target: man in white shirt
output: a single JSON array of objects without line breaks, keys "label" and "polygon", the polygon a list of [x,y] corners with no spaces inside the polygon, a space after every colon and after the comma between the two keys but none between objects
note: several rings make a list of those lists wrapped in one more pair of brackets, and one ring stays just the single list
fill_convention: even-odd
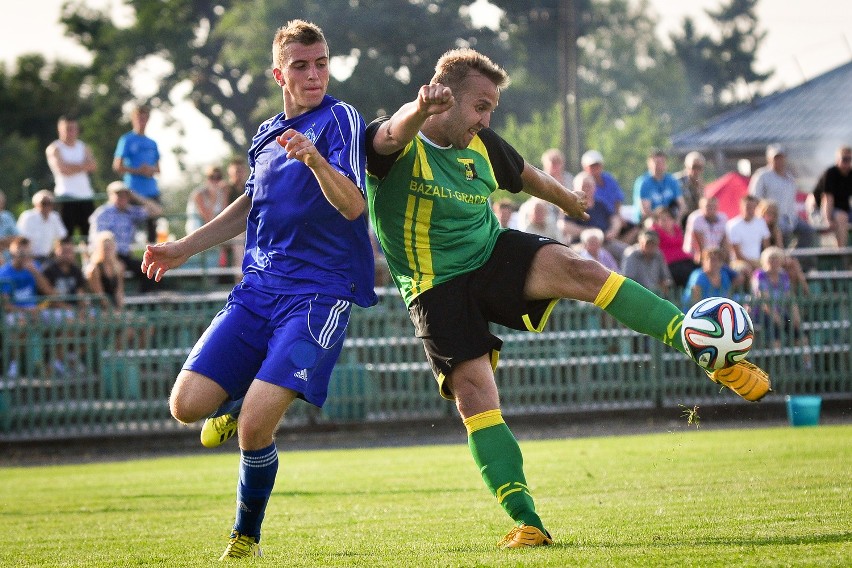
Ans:
[{"label": "man in white shirt", "polygon": [[63,239],[69,234],[60,216],[55,210],[56,202],[53,193],[49,190],[44,189],[35,193],[32,198],[34,208],[22,212],[17,221],[17,226],[19,233],[31,242],[31,252],[36,261],[40,263],[47,259],[51,252],[55,241]]},{"label": "man in white shirt", "polygon": [[786,166],[786,150],[780,145],[768,145],[766,153],[767,165],[755,171],[749,185],[749,194],[759,199],[774,199],[779,205],[779,216],[778,223],[786,245],[790,243],[794,234],[797,239],[796,247],[801,248],[814,246],[816,241],[816,234],[813,228],[798,215],[796,202],[797,188],[795,178]]},{"label": "man in white shirt", "polygon": [[90,149],[79,138],[79,126],[75,118],[62,115],[57,124],[58,138],[46,148],[46,157],[55,181],[54,193],[61,205],[61,218],[67,230],[72,234],[78,229],[81,236],[88,236],[89,228],[88,219],[94,210],[94,195],[89,176],[96,168],[96,163]]},{"label": "man in white shirt", "polygon": [[752,195],[746,195],[741,198],[740,205],[741,214],[728,221],[726,228],[727,235],[731,248],[731,260],[732,267],[741,272],[747,279],[751,277],[751,272],[760,266],[760,255],[762,250],[769,245],[770,232],[766,223],[762,218],[755,215],[758,199]]}]

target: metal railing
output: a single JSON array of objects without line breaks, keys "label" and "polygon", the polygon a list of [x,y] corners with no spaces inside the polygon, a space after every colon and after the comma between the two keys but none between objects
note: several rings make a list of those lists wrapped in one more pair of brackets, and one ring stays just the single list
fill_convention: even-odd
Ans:
[{"label": "metal railing", "polygon": [[[223,304],[227,293],[216,292],[197,295],[175,294],[133,297],[122,312],[93,303],[77,317],[40,316],[22,325],[7,313],[2,313],[2,375],[0,379],[0,440],[49,439],[152,431],[167,432],[182,428],[169,415],[167,400],[172,383],[191,347]],[[497,376],[505,414],[526,414],[633,408],[667,408],[682,404],[739,403],[741,399],[708,380],[702,371],[683,355],[622,326],[590,304],[564,301],[558,303],[543,334],[529,333],[495,327],[494,332],[504,340]],[[347,339],[323,411],[298,401],[288,413],[286,423],[373,421],[439,418],[456,413],[453,404],[440,398],[420,341],[414,337],[407,310],[395,291],[384,291],[376,308],[353,310]],[[768,399],[799,393],[852,396],[852,315],[852,280],[828,279],[811,283],[811,294],[789,298],[776,307],[789,312],[796,304],[803,320],[797,343],[792,330],[779,329],[777,344],[757,320],[757,338],[749,359],[771,372],[774,391]],[[755,314],[763,304],[747,298],[743,300]]]}]

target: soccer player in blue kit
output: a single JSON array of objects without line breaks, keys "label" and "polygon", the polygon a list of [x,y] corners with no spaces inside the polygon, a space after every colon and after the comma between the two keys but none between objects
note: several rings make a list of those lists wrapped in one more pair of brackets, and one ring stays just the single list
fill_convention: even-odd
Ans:
[{"label": "soccer player in blue kit", "polygon": [[215,447],[237,431],[241,454],[235,525],[222,559],[260,556],[260,528],[277,473],[278,457],[273,433],[288,407],[297,397],[321,407],[325,400],[330,374],[341,350],[352,303],[366,307],[375,304],[374,263],[365,213],[365,122],[353,107],[326,94],[329,77],[329,50],[321,29],[312,23],[294,19],[278,30],[273,43],[273,77],[283,92],[284,112],[262,123],[247,154],[251,171],[244,193],[209,223],[178,241],[147,246],[141,269],[155,281],[193,255],[234,238],[246,229],[246,251],[243,263],[243,277],[190,354],[178,376],[170,397],[171,414],[183,424],[209,417],[202,431],[202,444]]}]

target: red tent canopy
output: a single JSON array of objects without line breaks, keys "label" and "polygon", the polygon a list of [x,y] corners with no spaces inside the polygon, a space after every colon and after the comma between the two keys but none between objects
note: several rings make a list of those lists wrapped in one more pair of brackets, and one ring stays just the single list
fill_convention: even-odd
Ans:
[{"label": "red tent canopy", "polygon": [[[747,194],[750,178],[742,175],[737,172],[729,172],[705,186],[704,196],[709,197],[716,197],[718,201],[718,210],[725,213],[730,220],[741,213],[739,204],[742,197]],[[807,194],[798,191],[796,195],[797,210],[801,218],[807,220],[807,214],[805,210],[805,203]]]},{"label": "red tent canopy", "polygon": [[740,208],[739,204],[742,197],[748,193],[749,178],[736,172],[729,172],[716,180],[706,185],[704,195],[707,197],[716,197],[718,201],[718,208],[720,212],[724,212],[730,219],[740,214]]}]

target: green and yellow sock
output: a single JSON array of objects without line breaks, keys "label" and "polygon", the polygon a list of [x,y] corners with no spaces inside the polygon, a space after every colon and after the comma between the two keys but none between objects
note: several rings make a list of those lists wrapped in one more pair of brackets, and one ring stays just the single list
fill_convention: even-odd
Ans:
[{"label": "green and yellow sock", "polygon": [[685,349],[682,343],[680,331],[684,315],[676,306],[630,279],[612,272],[593,303],[608,313],[630,329],[652,337],[685,354]]},{"label": "green and yellow sock", "polygon": [[542,522],[535,510],[534,502],[527,486],[523,470],[523,458],[518,444],[513,434],[503,420],[500,409],[495,409],[478,414],[463,420],[468,432],[470,450],[487,487],[507,513],[516,523],[534,526],[546,533]]}]

